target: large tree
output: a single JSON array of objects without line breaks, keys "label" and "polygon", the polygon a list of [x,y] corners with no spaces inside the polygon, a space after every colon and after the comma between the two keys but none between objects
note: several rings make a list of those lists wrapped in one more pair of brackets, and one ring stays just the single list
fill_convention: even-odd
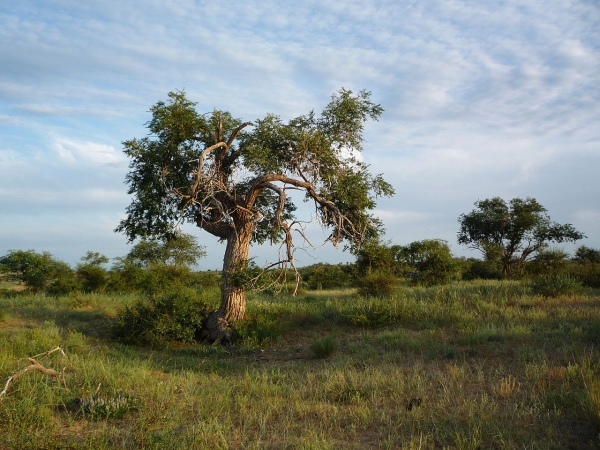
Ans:
[{"label": "large tree", "polygon": [[468,214],[461,214],[459,218],[460,228],[458,235],[458,242],[474,249],[480,250],[488,261],[499,262],[502,272],[506,275],[516,272],[522,272],[526,261],[533,258],[538,251],[546,249],[550,242],[560,243],[565,242],[574,242],[586,236],[569,224],[562,225],[551,221],[546,209],[532,198],[521,199],[515,198],[508,203],[499,197],[475,202],[476,209]]},{"label": "large tree", "polygon": [[301,223],[294,216],[295,206],[288,192],[302,191],[305,200],[314,203],[316,220],[331,231],[328,240],[337,245],[344,240],[351,248],[365,239],[376,237],[382,224],[370,214],[377,196],[394,194],[392,188],[380,175],[373,176],[356,156],[362,149],[364,123],[370,118],[376,120],[383,110],[380,105],[372,103],[368,91],[357,92],[341,89],[319,115],[312,112],[285,122],[277,116],[269,115],[252,123],[236,119],[228,112],[216,110],[208,114],[200,114],[184,92],[170,92],[168,102],[158,102],[151,110],[152,118],[148,123],[149,137],[124,142],[125,152],[131,159],[129,172],[126,178],[133,201],[127,209],[127,218],[120,223],[116,231],[125,232],[130,240],[150,235],[165,238],[172,236],[179,223],[186,221],[226,242],[223,264],[220,308],[209,316],[205,325],[205,338],[210,341],[225,341],[230,339],[226,328],[245,314],[244,273],[251,243],[281,242],[279,267],[294,263],[293,231],[306,241]]}]

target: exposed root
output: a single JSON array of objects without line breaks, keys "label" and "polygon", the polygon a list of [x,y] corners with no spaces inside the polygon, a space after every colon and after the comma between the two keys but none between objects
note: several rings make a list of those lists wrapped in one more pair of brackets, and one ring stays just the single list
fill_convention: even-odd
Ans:
[{"label": "exposed root", "polygon": [[218,312],[212,312],[206,320],[201,336],[201,341],[211,343],[219,343],[223,345],[230,345],[232,342],[231,336],[229,332],[230,325],[227,320],[218,314]]}]

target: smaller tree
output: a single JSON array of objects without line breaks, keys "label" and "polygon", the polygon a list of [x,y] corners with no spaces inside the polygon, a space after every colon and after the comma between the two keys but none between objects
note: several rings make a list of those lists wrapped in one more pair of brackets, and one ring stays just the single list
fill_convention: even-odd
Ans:
[{"label": "smaller tree", "polygon": [[595,288],[600,288],[600,250],[595,249],[584,246],[580,246],[576,251],[573,260],[577,263],[575,268],[576,276],[587,286]]},{"label": "smaller tree", "polygon": [[97,252],[88,251],[81,259],[82,262],[77,265],[77,273],[83,282],[83,290],[87,292],[98,292],[100,293],[104,291],[108,282],[108,272],[103,266],[109,262],[108,257]]},{"label": "smaller tree", "polygon": [[0,265],[6,278],[24,283],[30,290],[37,293],[43,291],[50,280],[56,277],[62,272],[71,271],[70,267],[65,263],[56,259],[48,252],[37,253],[33,250],[10,250],[7,254],[0,258]]},{"label": "smaller tree", "polygon": [[585,237],[583,233],[579,232],[570,224],[562,225],[551,221],[546,209],[533,198],[520,199],[516,198],[507,203],[499,197],[475,202],[476,209],[468,214],[461,214],[459,218],[460,228],[458,235],[458,242],[471,248],[480,250],[487,261],[497,261],[501,266],[503,275],[523,272],[526,261],[530,260],[540,251],[545,249],[550,242],[560,243],[565,242],[574,242]]},{"label": "smaller tree", "polygon": [[206,254],[204,247],[198,244],[196,238],[191,235],[183,233],[177,233],[173,237],[166,239],[160,239],[156,237],[144,237],[132,248],[127,257],[129,261],[142,267],[148,268],[153,265],[169,266],[190,267],[195,265],[199,259],[203,258]]},{"label": "smaller tree", "polygon": [[195,236],[177,232],[173,237],[161,239],[155,237],[143,238],[133,246],[130,252],[125,257],[117,258],[112,268],[110,290],[123,291],[133,290],[154,293],[171,289],[175,287],[187,284],[192,279],[191,267],[196,264],[198,260],[205,255],[204,247],[198,245]]},{"label": "smaller tree", "polygon": [[388,274],[397,275],[402,271],[401,263],[397,259],[397,255],[401,248],[400,246],[387,244],[375,239],[366,242],[359,248],[355,251],[356,257],[356,266],[359,274],[363,275],[374,272],[383,272]]},{"label": "smaller tree", "polygon": [[447,242],[439,239],[430,239],[428,240],[417,241],[403,247],[400,247],[396,255],[396,260],[407,268],[411,275],[411,284],[428,286],[448,283],[452,278],[456,276],[457,266]]}]

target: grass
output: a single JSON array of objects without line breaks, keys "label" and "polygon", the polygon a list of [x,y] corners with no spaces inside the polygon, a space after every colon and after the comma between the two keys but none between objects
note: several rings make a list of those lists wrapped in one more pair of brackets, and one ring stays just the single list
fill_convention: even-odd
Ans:
[{"label": "grass", "polygon": [[[15,380],[0,403],[0,448],[143,449],[195,448],[202,449],[359,449],[366,448],[399,449],[532,449],[597,448],[600,444],[600,369],[598,348],[600,343],[600,293],[594,290],[582,295],[547,299],[532,295],[526,283],[493,281],[464,283],[434,288],[407,288],[386,299],[359,298],[350,290],[310,291],[298,298],[250,294],[247,309],[249,322],[240,326],[241,342],[231,347],[175,345],[165,351],[119,345],[109,339],[108,328],[122,306],[136,302],[136,296],[86,295],[58,298],[31,296],[0,299],[0,381],[30,363],[25,359],[58,345],[66,351],[66,357],[56,352],[37,361],[64,373],[68,393],[61,382],[34,371]],[[87,411],[73,399],[86,401]]]}]

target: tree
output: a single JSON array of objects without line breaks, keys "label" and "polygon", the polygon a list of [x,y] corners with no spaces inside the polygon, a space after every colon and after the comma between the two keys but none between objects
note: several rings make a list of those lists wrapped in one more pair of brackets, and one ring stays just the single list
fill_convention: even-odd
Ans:
[{"label": "tree", "polygon": [[585,237],[570,224],[562,225],[551,221],[546,209],[533,198],[522,199],[518,198],[513,199],[507,204],[502,198],[496,197],[491,199],[474,202],[477,208],[468,214],[461,214],[459,218],[460,228],[458,235],[458,242],[474,249],[480,250],[488,261],[497,261],[501,267],[503,275],[522,273],[526,261],[532,259],[540,250],[544,250],[550,242],[560,243],[565,242],[574,242]]},{"label": "tree", "polygon": [[72,270],[67,264],[54,258],[49,252],[38,253],[33,250],[10,250],[7,254],[0,258],[0,266],[6,277],[24,283],[31,290],[35,292],[39,292],[44,290],[48,281],[56,277],[59,273]]},{"label": "tree", "polygon": [[384,243],[378,240],[370,240],[362,245],[356,252],[356,264],[357,270],[360,275],[365,275],[374,272],[383,272],[392,275],[397,275],[402,272],[403,267],[396,257],[401,247],[397,245],[392,245]]},{"label": "tree", "polygon": [[191,282],[192,277],[191,266],[195,265],[199,259],[205,256],[205,248],[198,244],[195,236],[178,232],[168,239],[160,239],[156,237],[143,237],[136,243],[125,257],[117,258],[112,268],[110,288],[118,291],[129,290],[141,291],[151,294],[155,294],[176,289]]},{"label": "tree", "polygon": [[103,292],[108,282],[108,271],[103,266],[109,262],[108,257],[97,252],[88,251],[81,259],[82,262],[77,264],[76,270],[78,275],[83,279],[83,290],[87,292]]},{"label": "tree", "polygon": [[412,284],[429,286],[448,283],[456,274],[457,270],[457,266],[447,242],[439,239],[431,239],[427,240],[417,241],[398,249],[396,256],[397,261],[412,272],[411,280]]},{"label": "tree", "polygon": [[125,152],[131,159],[127,182],[134,199],[127,209],[127,218],[121,221],[116,231],[124,232],[130,240],[148,235],[166,239],[172,236],[177,224],[187,221],[227,243],[223,263],[220,307],[206,320],[204,337],[210,341],[229,341],[227,329],[232,323],[243,318],[245,313],[244,271],[247,267],[250,243],[280,243],[279,268],[294,264],[293,231],[304,237],[302,224],[294,219],[295,206],[288,192],[301,191],[306,201],[313,201],[317,220],[332,231],[328,239],[336,246],[344,240],[351,248],[365,238],[377,235],[382,224],[368,212],[375,207],[375,197],[393,194],[393,189],[380,175],[371,176],[367,165],[357,159],[356,153],[362,150],[364,123],[370,118],[376,120],[383,109],[370,101],[370,92],[361,91],[357,94],[341,89],[319,116],[312,112],[285,122],[277,116],[269,115],[252,123],[236,119],[228,112],[216,110],[209,114],[199,114],[184,92],[170,92],[168,102],[158,102],[151,110],[152,118],[148,123],[149,137],[124,142]]},{"label": "tree", "polygon": [[147,268],[153,265],[189,267],[195,265],[199,259],[203,258],[206,254],[205,248],[197,243],[197,239],[194,236],[179,232],[173,236],[166,240],[155,237],[142,237],[140,241],[131,249],[126,258],[131,262],[142,267]]}]

